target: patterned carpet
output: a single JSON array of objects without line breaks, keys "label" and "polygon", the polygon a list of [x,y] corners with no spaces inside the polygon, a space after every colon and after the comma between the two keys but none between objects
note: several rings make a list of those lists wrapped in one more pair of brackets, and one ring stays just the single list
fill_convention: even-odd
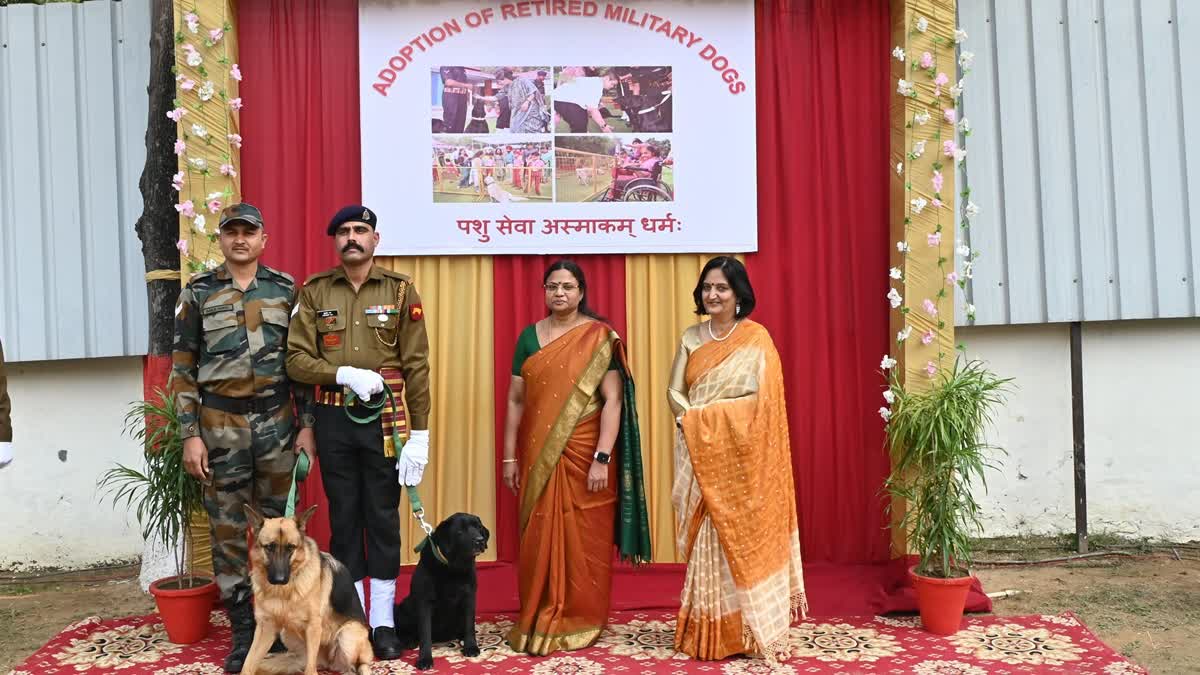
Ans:
[{"label": "patterned carpet", "polygon": [[[1071,614],[1013,617],[969,616],[966,627],[954,636],[938,637],[921,630],[916,617],[885,617],[821,620],[800,623],[791,629],[792,659],[774,665],[761,660],[737,659],[713,663],[695,662],[673,651],[674,614],[661,612],[624,612],[615,614],[609,628],[594,648],[543,658],[533,658],[510,651],[502,639],[513,622],[505,616],[490,617],[477,625],[482,655],[472,659],[463,658],[454,643],[435,646],[435,672],[555,675],[580,675],[672,673],[706,673],[711,675],[840,673],[943,675],[972,675],[1045,673],[1119,675],[1149,672],[1116,654]],[[9,675],[56,675],[70,673],[141,675],[219,675],[229,638],[228,620],[222,612],[213,612],[213,629],[206,639],[194,645],[181,646],[170,643],[155,616],[103,621],[93,617],[71,625],[13,671]],[[417,654],[409,651],[403,660],[376,664],[372,672],[378,675],[417,672],[412,664]]]}]

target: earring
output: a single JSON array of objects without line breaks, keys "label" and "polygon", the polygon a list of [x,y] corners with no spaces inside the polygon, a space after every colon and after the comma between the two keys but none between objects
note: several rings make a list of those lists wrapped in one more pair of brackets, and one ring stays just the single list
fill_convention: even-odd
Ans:
[{"label": "earring", "polygon": [[736,303],[735,306],[735,316],[740,316],[740,303]]}]

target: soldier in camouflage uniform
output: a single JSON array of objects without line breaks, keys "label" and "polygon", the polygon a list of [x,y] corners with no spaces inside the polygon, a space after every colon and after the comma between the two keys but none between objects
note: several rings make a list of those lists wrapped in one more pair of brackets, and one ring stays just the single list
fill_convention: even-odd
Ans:
[{"label": "soldier in camouflage uniform", "polygon": [[252,502],[267,517],[282,516],[298,452],[313,453],[312,428],[297,429],[292,403],[293,390],[302,412],[310,412],[302,387],[292,386],[285,371],[289,319],[298,293],[292,277],[257,263],[266,241],[259,209],[244,203],[225,208],[219,223],[220,245],[227,262],[213,270],[194,276],[181,293],[177,307],[171,390],[176,394],[184,444],[184,468],[205,484],[204,500],[211,526],[213,564],[222,599],[230,615],[233,643],[224,665],[227,672],[240,672],[253,638],[254,622],[248,573],[247,524],[242,505]]}]

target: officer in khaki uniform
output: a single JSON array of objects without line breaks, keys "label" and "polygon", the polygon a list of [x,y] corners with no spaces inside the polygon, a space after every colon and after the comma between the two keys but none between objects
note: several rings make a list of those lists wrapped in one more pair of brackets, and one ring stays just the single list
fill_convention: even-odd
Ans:
[{"label": "officer in khaki uniform", "polygon": [[0,345],[0,468],[12,461],[13,457],[12,447],[13,433],[11,422],[11,403],[7,389],[7,373],[5,365],[2,342]]},{"label": "officer in khaki uniform", "polygon": [[245,202],[225,208],[219,220],[219,244],[227,262],[213,270],[195,275],[181,292],[176,310],[171,390],[176,396],[184,446],[184,468],[204,484],[204,504],[210,520],[213,562],[221,597],[230,615],[233,646],[224,663],[226,672],[240,672],[253,639],[255,627],[248,574],[247,524],[242,505],[252,503],[267,517],[283,516],[297,454],[313,450],[312,429],[296,430],[292,404],[294,392],[302,412],[311,412],[304,387],[295,387],[285,374],[288,324],[297,293],[291,276],[257,263],[266,242],[261,212]]},{"label": "officer in khaki uniform", "polygon": [[[399,507],[402,486],[418,486],[428,459],[430,410],[428,342],[420,297],[409,278],[374,264],[373,257],[379,238],[376,213],[362,205],[347,206],[334,215],[327,228],[343,264],[307,279],[292,317],[288,345],[288,373],[294,381],[315,385],[315,438],[331,521],[331,553],[350,570],[362,599],[364,578],[370,577],[370,625],[377,658],[398,658],[402,648],[394,632],[395,581],[400,565]],[[386,404],[382,417],[369,423],[354,422],[347,414],[366,418],[370,410],[358,404],[345,409],[350,391],[363,400],[377,399],[386,382],[395,395],[396,411]],[[393,447],[393,428],[401,436],[403,449]]]}]

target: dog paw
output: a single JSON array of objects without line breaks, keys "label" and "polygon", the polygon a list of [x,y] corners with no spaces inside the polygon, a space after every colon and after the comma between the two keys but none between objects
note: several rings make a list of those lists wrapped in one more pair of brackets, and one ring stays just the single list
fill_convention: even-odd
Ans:
[{"label": "dog paw", "polygon": [[465,645],[462,649],[461,653],[465,657],[469,658],[473,658],[479,656],[481,652],[478,645]]},{"label": "dog paw", "polygon": [[432,656],[421,656],[416,663],[416,668],[419,670],[432,670],[434,663]]}]

